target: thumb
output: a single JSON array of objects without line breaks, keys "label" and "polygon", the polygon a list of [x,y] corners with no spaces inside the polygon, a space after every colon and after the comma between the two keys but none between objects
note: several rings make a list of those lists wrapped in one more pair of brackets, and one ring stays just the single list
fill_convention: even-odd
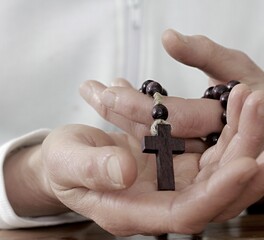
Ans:
[{"label": "thumb", "polygon": [[115,145],[111,137],[102,131],[98,129],[82,125],[71,125],[66,127],[58,129],[47,138],[43,145],[43,154],[45,158],[46,167],[51,181],[51,187],[61,191],[62,190],[66,190],[73,189],[77,187],[83,187],[95,191],[108,191],[118,189],[123,189],[132,185],[137,175],[136,161],[129,150],[120,147]]},{"label": "thumb", "polygon": [[162,39],[164,47],[170,56],[181,63],[198,68],[203,71],[209,76],[215,79],[225,82],[232,80],[239,80],[245,83],[253,85],[258,84],[261,78],[263,79],[264,75],[263,71],[244,53],[240,51],[226,48],[216,43],[204,36],[189,36],[183,35],[171,29],[164,31]]}]

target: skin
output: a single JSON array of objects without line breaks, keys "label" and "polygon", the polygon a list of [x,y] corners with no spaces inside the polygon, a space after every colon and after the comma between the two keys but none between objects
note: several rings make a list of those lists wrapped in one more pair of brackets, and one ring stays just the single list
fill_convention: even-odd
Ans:
[{"label": "skin", "polygon": [[[119,87],[108,88],[95,81],[87,81],[80,88],[81,96],[106,119],[123,129],[127,133],[106,133],[98,129],[83,125],[69,125],[53,130],[41,145],[25,148],[10,155],[4,166],[5,180],[8,197],[16,213],[21,216],[36,216],[56,214],[69,211],[74,211],[94,220],[106,230],[116,235],[147,234],[159,234],[168,232],[185,233],[200,233],[210,221],[221,221],[234,217],[250,204],[258,200],[263,195],[264,157],[262,153],[264,133],[263,121],[264,115],[264,91],[251,91],[262,86],[263,73],[246,55],[236,51],[223,48],[204,37],[184,37],[171,30],[164,33],[163,42],[165,48],[172,57],[185,64],[199,68],[210,76],[210,81],[218,82],[236,79],[252,85],[249,87],[242,84],[234,88],[231,94],[227,111],[227,123],[217,145],[208,149],[197,137],[205,136],[209,133],[223,128],[220,120],[221,108],[213,101],[203,99],[189,100],[172,97],[165,98],[164,103],[169,109],[171,123],[173,127],[173,135],[188,138],[186,142],[186,153],[174,157],[174,164],[176,191],[160,192],[156,191],[156,177],[154,156],[141,153],[140,140],[147,133],[152,120],[146,113],[152,106],[151,100],[130,87],[126,81],[118,80]],[[232,67],[223,73],[226,61],[232,61]],[[139,108],[140,101],[147,103]],[[113,101],[109,101],[109,94],[113,96]],[[195,110],[200,106],[200,114]],[[176,103],[177,109],[171,108]],[[173,115],[173,111],[181,112]],[[214,58],[210,59],[213,51]]]}]

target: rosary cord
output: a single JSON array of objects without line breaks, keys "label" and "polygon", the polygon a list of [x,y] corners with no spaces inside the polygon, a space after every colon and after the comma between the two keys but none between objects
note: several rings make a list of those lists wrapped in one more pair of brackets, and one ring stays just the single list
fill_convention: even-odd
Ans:
[{"label": "rosary cord", "polygon": [[167,92],[159,83],[152,80],[146,80],[142,85],[139,91],[152,97],[153,97],[154,101],[153,99],[154,105],[152,111],[152,116],[154,120],[154,121],[150,128],[150,132],[152,136],[158,136],[157,127],[160,124],[169,124],[166,120],[168,117],[168,109],[162,104],[163,102],[163,96],[167,96],[168,94]]},{"label": "rosary cord", "polygon": [[[157,129],[157,125],[160,124],[169,124],[166,120],[160,119],[156,119],[153,123],[150,128],[150,132],[152,136],[156,136],[158,134]],[[162,105],[163,101],[161,100],[163,100],[163,96],[158,92],[157,92],[153,95],[154,101],[153,100],[154,104],[154,107],[158,105]]]}]

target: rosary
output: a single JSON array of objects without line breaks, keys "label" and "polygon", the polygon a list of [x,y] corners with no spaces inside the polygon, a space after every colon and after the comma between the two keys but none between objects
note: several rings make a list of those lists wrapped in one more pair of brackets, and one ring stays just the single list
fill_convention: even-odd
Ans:
[{"label": "rosary", "polygon": [[[150,130],[152,136],[145,136],[143,140],[142,147],[144,153],[149,153],[156,154],[157,176],[158,191],[175,191],[175,185],[173,165],[173,154],[182,154],[185,150],[185,143],[184,139],[172,137],[171,134],[171,125],[166,121],[168,117],[168,110],[162,103],[163,97],[168,95],[167,92],[159,83],[152,80],[147,80],[142,85],[139,91],[154,98],[154,106],[152,110],[152,116],[154,120]],[[210,87],[205,91],[203,98],[219,100],[224,110],[221,117],[221,120],[224,125],[226,124],[226,108],[229,95],[234,86],[240,83],[239,81],[233,80],[224,85],[222,84]],[[215,132],[207,136],[204,141],[210,146],[216,144],[221,133]]]}]

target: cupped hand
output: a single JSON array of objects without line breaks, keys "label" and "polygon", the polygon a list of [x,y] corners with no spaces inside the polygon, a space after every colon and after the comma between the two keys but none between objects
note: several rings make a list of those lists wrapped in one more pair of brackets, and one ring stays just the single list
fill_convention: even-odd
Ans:
[{"label": "cupped hand", "polygon": [[140,233],[145,234],[159,234],[168,232],[185,233],[197,233],[203,230],[210,221],[220,214],[240,196],[249,182],[258,171],[256,162],[252,159],[242,157],[218,166],[214,166],[214,171],[206,167],[200,168],[199,164],[200,154],[192,153],[185,153],[174,158],[174,167],[176,187],[176,191],[164,191],[160,192],[156,190],[156,170],[154,157],[141,152],[140,142],[135,138],[122,133],[105,133],[97,129],[82,125],[70,125],[56,130],[50,134],[44,142],[42,148],[42,156],[47,180],[55,197],[70,209],[93,220],[106,230],[116,235],[128,235]]}]

